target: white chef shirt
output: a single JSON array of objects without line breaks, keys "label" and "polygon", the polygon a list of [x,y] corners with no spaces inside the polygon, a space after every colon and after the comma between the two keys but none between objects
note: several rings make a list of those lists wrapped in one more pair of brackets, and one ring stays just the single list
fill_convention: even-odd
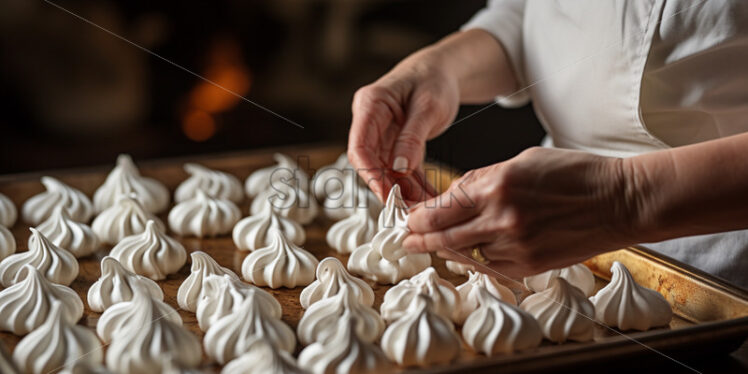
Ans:
[{"label": "white chef shirt", "polygon": [[[471,19],[462,29],[483,29],[495,36],[504,46],[520,86],[521,91],[497,101],[504,106],[517,106],[531,100],[536,113],[548,134],[544,145],[585,151],[606,156],[623,157],[705,141],[748,131],[748,0],[489,0],[488,5]],[[697,236],[646,245],[673,257],[748,288],[748,230],[729,233]]]}]

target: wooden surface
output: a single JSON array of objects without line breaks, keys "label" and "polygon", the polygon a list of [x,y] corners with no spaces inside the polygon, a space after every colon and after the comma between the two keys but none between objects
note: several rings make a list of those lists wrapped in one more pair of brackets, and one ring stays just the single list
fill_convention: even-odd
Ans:
[{"label": "wooden surface", "polygon": [[[522,367],[522,362],[538,364],[536,358],[545,357],[552,363],[551,357],[573,357],[573,352],[596,351],[594,358],[600,356],[595,347],[624,344],[630,351],[631,342],[615,330],[598,327],[596,334],[596,342],[584,343],[569,343],[561,346],[547,343],[533,351],[506,356],[488,358],[472,353],[465,348],[461,357],[449,368],[431,368],[432,370],[473,368],[501,366],[508,370]],[[206,166],[234,174],[243,181],[254,169],[273,164],[271,151],[232,154],[208,158],[196,158],[148,162],[136,161],[143,175],[155,178],[164,183],[172,192],[187,176],[181,165],[187,161],[200,163]],[[112,165],[81,170],[26,174],[0,177],[0,191],[12,199],[19,210],[25,200],[44,190],[39,181],[40,175],[51,175],[79,189],[89,196],[102,184],[107,173],[114,166]],[[210,254],[217,262],[241,275],[241,263],[248,252],[236,250],[229,234],[222,237],[212,239],[178,238],[189,252],[200,250]],[[87,306],[86,295],[88,289],[100,276],[99,260],[108,253],[110,247],[102,247],[95,255],[80,259],[80,274],[70,287],[77,291],[86,305],[84,316],[79,323],[94,329],[100,314],[89,311]],[[176,297],[178,287],[190,273],[190,261],[179,272],[158,283],[163,288],[166,302],[178,310],[184,322],[184,326],[202,339],[203,334],[199,329],[194,314],[178,308]],[[330,256],[337,257],[345,264],[348,256],[339,254],[328,247],[325,241],[325,234],[332,222],[323,218],[319,218],[306,227],[307,241],[303,247],[320,259]],[[340,147],[284,148],[280,151],[295,157],[301,156],[302,168],[313,169],[333,162],[342,151]],[[295,329],[303,313],[298,297],[303,287],[292,289],[266,289],[279,300],[283,307],[283,320]],[[681,314],[674,319],[670,327],[631,335],[644,339],[650,336],[658,337],[668,332],[694,326],[695,319]],[[28,228],[20,219],[12,230],[18,244],[18,252],[27,250]],[[465,281],[465,277],[452,274],[445,268],[442,260],[434,257],[434,266],[442,277],[457,285]],[[371,283],[376,295],[374,308],[378,308],[388,287]],[[519,283],[500,279],[502,283],[513,289],[520,299],[528,294]],[[11,350],[20,339],[8,333],[0,333],[0,338]],[[452,176],[445,172],[437,177],[437,188],[446,188]],[[218,370],[218,366],[205,359],[202,368],[209,372]],[[240,206],[244,216],[248,215],[249,201],[245,200]],[[600,277],[597,287],[602,287],[605,283]],[[160,214],[161,218],[166,222],[166,214]],[[646,261],[640,257],[631,261]],[[722,318],[713,318],[709,321],[714,321]]]}]

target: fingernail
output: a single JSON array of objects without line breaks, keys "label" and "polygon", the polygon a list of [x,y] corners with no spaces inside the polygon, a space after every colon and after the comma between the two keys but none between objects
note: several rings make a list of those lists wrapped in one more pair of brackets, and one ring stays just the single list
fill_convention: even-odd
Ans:
[{"label": "fingernail", "polygon": [[397,172],[405,173],[408,169],[408,161],[405,157],[401,156],[397,156],[399,157],[396,157],[393,163],[393,170]]}]

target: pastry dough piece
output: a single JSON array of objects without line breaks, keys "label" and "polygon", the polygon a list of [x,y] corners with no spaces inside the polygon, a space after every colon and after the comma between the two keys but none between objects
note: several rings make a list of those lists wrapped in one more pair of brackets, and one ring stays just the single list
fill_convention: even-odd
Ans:
[{"label": "pastry dough piece", "polygon": [[564,268],[550,270],[533,276],[525,277],[524,280],[525,287],[534,292],[540,292],[550,287],[553,279],[560,277],[564,279],[572,285],[582,290],[586,296],[590,296],[594,294],[595,284],[595,279],[593,274],[589,268],[582,264],[577,264]]},{"label": "pastry dough piece", "polygon": [[22,208],[22,216],[27,223],[35,226],[46,220],[53,212],[57,206],[62,206],[69,214],[72,219],[78,222],[88,222],[94,213],[93,206],[88,197],[80,191],[67,185],[52,177],[46,176],[41,178],[41,182],[47,190],[30,198],[25,202]]},{"label": "pastry dough piece", "polygon": [[382,230],[374,236],[371,243],[367,243],[354,250],[348,261],[348,270],[352,273],[381,284],[393,284],[410,277],[422,271],[431,265],[431,257],[428,253],[406,254],[401,244],[408,233],[407,229],[396,227]]},{"label": "pastry dough piece", "polygon": [[0,225],[0,260],[2,260],[10,255],[14,254],[16,251],[16,242],[10,230]]},{"label": "pastry dough piece", "polygon": [[270,234],[273,239],[271,245],[255,250],[246,257],[242,264],[242,272],[244,279],[259,286],[267,286],[274,289],[281,287],[293,288],[297,286],[306,286],[313,282],[318,261],[312,254],[288,241],[279,230],[272,230]]},{"label": "pastry dough piece", "polygon": [[381,230],[388,228],[400,227],[407,228],[407,221],[408,217],[407,206],[402,198],[400,186],[396,184],[394,184],[390,191],[384,206],[379,215],[378,220],[378,228]]},{"label": "pastry dough piece", "polygon": [[225,365],[220,374],[265,374],[269,373],[278,374],[308,374],[308,372],[299,367],[292,355],[285,351],[276,349],[264,338],[253,338],[252,341],[247,343],[247,352],[242,354]]},{"label": "pastry dough piece", "polygon": [[461,325],[465,320],[480,304],[479,292],[483,289],[487,291],[493,296],[511,305],[517,305],[517,300],[515,294],[507,287],[499,283],[495,278],[483,273],[477,272],[469,271],[469,277],[467,281],[456,288],[459,293],[461,302],[459,315],[456,322]]},{"label": "pastry dough piece", "polygon": [[359,302],[356,294],[345,287],[337,294],[331,297],[323,299],[311,305],[302,316],[297,328],[297,334],[300,342],[305,345],[326,340],[331,337],[340,326],[340,322],[350,318],[355,321],[355,330],[361,340],[372,343],[377,340],[384,330],[385,325],[383,320],[374,309]]},{"label": "pastry dough piece", "polygon": [[455,287],[448,281],[441,278],[433,267],[428,267],[423,271],[409,279],[403,280],[386,292],[380,310],[382,316],[386,321],[391,322],[400,318],[406,314],[410,305],[418,295],[426,295],[430,297],[433,307],[433,311],[441,315],[454,321],[458,319],[460,311],[460,295]]},{"label": "pastry dough piece", "polygon": [[145,319],[159,320],[164,319],[178,326],[182,326],[182,320],[177,311],[169,305],[162,301],[152,298],[146,289],[137,289],[130,301],[121,302],[113,305],[104,311],[98,320],[96,330],[98,335],[104,343],[109,343],[120,335],[125,334],[132,330],[136,330],[140,328],[139,324]]},{"label": "pastry dough piece", "polygon": [[670,305],[660,293],[637,284],[625,266],[616,260],[611,267],[612,277],[610,282],[595,295],[589,298],[595,308],[595,316],[597,320],[610,326],[619,328],[621,330],[634,330],[645,331],[653,327],[668,325],[672,318],[672,310]]},{"label": "pastry dough piece", "polygon": [[265,313],[274,318],[280,319],[282,314],[281,305],[271,294],[257,287],[245,283],[228,275],[221,276],[211,275],[205,280],[204,285],[203,297],[198,304],[196,315],[201,330],[207,331],[214,322],[227,315],[237,310],[245,299],[250,298],[260,305],[260,307]]},{"label": "pastry dough piece", "polygon": [[340,220],[350,216],[357,208],[367,210],[372,217],[376,217],[381,211],[383,206],[376,195],[360,182],[357,173],[352,169],[348,169],[341,173],[342,181],[342,188],[334,192],[327,195],[323,203],[323,208],[326,216],[333,220]]},{"label": "pastry dough piece", "polygon": [[462,275],[468,275],[469,271],[475,272],[476,271],[474,266],[469,264],[465,264],[460,262],[448,260],[445,263],[447,269],[451,272],[455,274]]},{"label": "pastry dough piece", "polygon": [[319,207],[315,200],[311,198],[308,192],[302,188],[291,186],[284,184],[279,184],[278,186],[264,191],[257,195],[251,203],[250,210],[251,215],[256,215],[271,207],[275,209],[277,214],[303,225],[311,223],[318,214]]},{"label": "pastry dough piece", "polygon": [[168,207],[170,198],[168,189],[162,184],[154,179],[141,176],[136,166],[129,155],[122,154],[117,157],[117,164],[107,177],[103,185],[98,188],[94,194],[93,202],[96,212],[102,212],[117,203],[120,196],[126,196],[132,193],[136,194],[142,203],[143,207],[149,212],[154,213],[159,213],[163,211]]},{"label": "pastry dough piece", "polygon": [[312,190],[315,197],[320,202],[324,201],[327,196],[334,195],[344,188],[343,184],[349,170],[355,172],[347,157],[346,153],[342,153],[333,164],[322,166],[314,175],[312,181]]},{"label": "pastry dough piece", "polygon": [[180,203],[171,210],[168,216],[169,226],[174,233],[181,236],[212,237],[229,233],[234,226],[241,217],[240,209],[231,200],[220,199],[209,197],[206,193],[201,190],[197,190],[194,198]]},{"label": "pastry dough piece", "polygon": [[438,364],[448,364],[457,358],[461,349],[461,342],[459,337],[456,333],[453,325],[449,320],[434,311],[431,299],[425,295],[419,295],[414,299],[410,309],[404,316],[390,325],[385,332],[382,338],[381,345],[384,352],[389,359],[405,367],[416,366],[428,366]]},{"label": "pastry dough piece", "polygon": [[476,352],[485,354],[489,356],[499,353],[509,354],[515,352],[534,348],[540,345],[543,335],[537,322],[530,314],[513,305],[493,296],[486,288],[477,288],[477,298],[480,306],[468,316],[462,329],[462,335],[466,343],[473,348]]},{"label": "pastry dough piece", "polygon": [[145,230],[141,233],[126,237],[119,242],[110,252],[110,256],[120,262],[125,268],[134,273],[145,276],[154,280],[160,280],[165,279],[167,275],[175,273],[186,263],[186,251],[180,243],[158,230],[155,222],[151,220],[146,225]]},{"label": "pastry dough piece", "polygon": [[273,157],[276,161],[275,165],[259,169],[252,173],[245,181],[245,192],[251,199],[257,196],[262,192],[271,189],[276,188],[281,185],[286,185],[303,189],[304,191],[308,191],[309,187],[309,177],[298,165],[293,159],[286,155],[279,153],[275,153]]},{"label": "pastry dough piece", "polygon": [[583,342],[592,340],[594,331],[594,307],[579,288],[573,286],[563,278],[559,277],[551,280],[550,287],[543,291],[530,295],[520,304],[521,308],[531,314],[538,322],[544,335],[548,340],[559,343],[569,340]]},{"label": "pastry dough piece", "polygon": [[221,266],[211,257],[207,253],[200,251],[196,251],[191,253],[191,273],[183,282],[178,289],[177,298],[178,304],[180,308],[194,313],[197,309],[197,303],[201,300],[204,281],[211,275],[227,275],[237,280],[240,278],[232,271],[227,268]]},{"label": "pastry dough piece", "polygon": [[264,312],[260,304],[250,298],[246,298],[236,311],[216,321],[208,330],[204,338],[205,353],[222,365],[248,351],[252,348],[254,338],[264,338],[276,349],[285,351],[289,353],[293,352],[296,345],[296,341],[293,331],[290,327],[280,320]]},{"label": "pastry dough piece", "polygon": [[100,213],[94,220],[92,224],[92,228],[100,240],[105,243],[111,245],[115,245],[125,237],[141,233],[145,230],[147,221],[154,221],[159,231],[165,232],[165,227],[162,221],[152,214],[147,212],[141,204],[138,196],[134,194],[120,196],[116,203]]},{"label": "pastry dough piece", "polygon": [[92,311],[101,313],[114,304],[131,300],[135,292],[141,291],[145,291],[153,298],[162,301],[164,297],[163,292],[157,283],[145,277],[133,273],[124,268],[114,257],[106,256],[101,261],[101,275],[97,281],[89,288],[87,295],[87,300],[89,307]]},{"label": "pastry dough piece", "polygon": [[13,360],[23,372],[37,374],[48,373],[78,361],[94,364],[100,363],[103,358],[103,350],[101,344],[95,334],[90,330],[82,326],[78,326],[68,321],[61,309],[61,303],[53,303],[45,322],[36,329],[24,337],[18,344],[13,353]]},{"label": "pastry dough piece", "polygon": [[299,366],[307,368],[314,374],[339,373],[361,374],[390,372],[393,368],[391,364],[379,347],[372,343],[362,340],[356,332],[356,324],[354,319],[346,319],[328,341],[313,343],[305,348],[299,355]]},{"label": "pastry dough piece", "polygon": [[79,264],[73,255],[69,252],[51,243],[47,238],[34,228],[30,228],[31,234],[28,244],[28,251],[13,254],[4,259],[0,263],[0,281],[3,287],[8,287],[19,281],[20,270],[23,266],[28,264],[33,266],[39,270],[46,278],[52,282],[65,285],[70,285],[77,276],[79,271]]},{"label": "pastry dough piece", "polygon": [[0,194],[0,226],[4,226],[10,229],[14,225],[17,219],[17,210],[14,204],[8,197],[1,193]]},{"label": "pastry dough piece", "polygon": [[360,246],[372,240],[377,231],[377,224],[370,214],[367,208],[356,208],[355,212],[348,217],[337,222],[331,226],[326,235],[326,240],[329,246],[334,249],[339,253],[346,254],[350,253]]},{"label": "pastry dough piece", "polygon": [[349,274],[341,262],[337,259],[333,257],[328,257],[319,262],[316,271],[316,280],[302,290],[300,297],[300,302],[303,308],[307,309],[314,303],[322,299],[331,297],[337,294],[344,289],[348,289],[357,296],[359,302],[367,306],[372,306],[374,301],[374,293],[371,287],[364,281]]},{"label": "pastry dough piece", "polygon": [[49,218],[36,227],[38,231],[48,238],[54,244],[71,252],[77,258],[84,257],[93,253],[99,248],[99,242],[98,238],[89,225],[72,220],[63,206],[57,206]]},{"label": "pastry dough piece", "polygon": [[184,165],[184,169],[190,176],[177,187],[174,198],[175,202],[180,203],[192,199],[198,190],[202,190],[209,196],[218,199],[222,199],[229,200],[237,204],[242,202],[244,195],[241,183],[235,176],[221,171],[213,170],[198,164],[192,163],[188,163]]},{"label": "pastry dough piece", "polygon": [[20,269],[18,276],[18,282],[0,292],[0,330],[10,332],[16,335],[25,335],[39,326],[46,320],[53,304],[60,302],[61,314],[72,324],[76,323],[83,315],[84,305],[77,293],[69,287],[52,283],[45,278],[37,269],[30,265],[26,265]]},{"label": "pastry dough piece", "polygon": [[250,216],[240,220],[234,227],[232,233],[233,240],[238,249],[250,251],[270,245],[272,241],[269,232],[274,229],[280,230],[287,239],[297,245],[302,245],[306,239],[306,235],[303,227],[294,221],[278,215],[273,208],[269,206],[258,214]]}]

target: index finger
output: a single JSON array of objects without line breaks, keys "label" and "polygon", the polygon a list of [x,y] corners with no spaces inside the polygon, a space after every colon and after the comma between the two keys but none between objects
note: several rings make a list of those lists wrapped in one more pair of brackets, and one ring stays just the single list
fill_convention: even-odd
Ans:
[{"label": "index finger", "polygon": [[455,225],[477,216],[479,212],[475,203],[462,189],[449,189],[440,195],[413,206],[409,212],[408,222],[408,226],[410,230],[416,233],[426,233],[441,230]]}]

